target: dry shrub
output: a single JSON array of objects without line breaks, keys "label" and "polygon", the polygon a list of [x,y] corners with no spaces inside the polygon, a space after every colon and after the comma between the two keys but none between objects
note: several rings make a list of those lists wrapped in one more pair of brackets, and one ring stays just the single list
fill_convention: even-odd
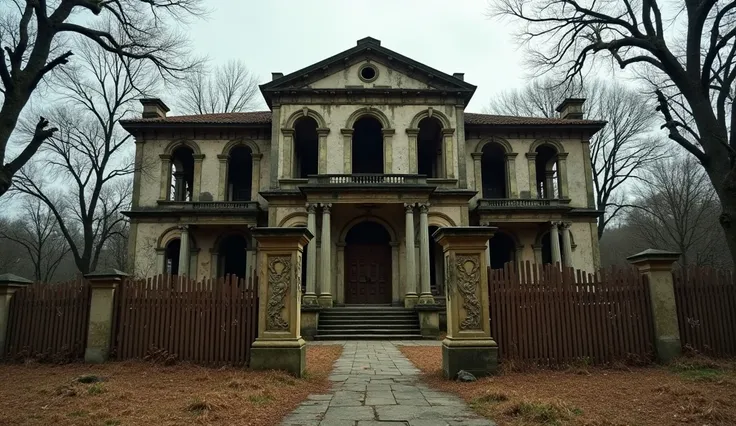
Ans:
[{"label": "dry shrub", "polygon": [[202,399],[197,398],[191,402],[187,405],[186,410],[193,413],[197,415],[204,414],[202,413],[213,411],[214,409],[214,405]]},{"label": "dry shrub", "polygon": [[168,366],[176,364],[178,361],[178,355],[169,353],[166,349],[157,348],[152,346],[147,352],[143,359],[146,361],[164,365]]},{"label": "dry shrub", "polygon": [[514,403],[503,412],[510,417],[520,418],[524,421],[543,425],[556,426],[576,415],[581,414],[579,410],[569,407],[561,402],[549,403],[531,402],[524,401]]}]

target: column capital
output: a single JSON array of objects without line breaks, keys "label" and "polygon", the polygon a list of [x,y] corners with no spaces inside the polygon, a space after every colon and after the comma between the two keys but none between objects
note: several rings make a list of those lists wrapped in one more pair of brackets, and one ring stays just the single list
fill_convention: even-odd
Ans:
[{"label": "column capital", "polygon": [[512,153],[505,153],[504,155],[506,159],[515,159],[518,155],[518,153],[514,152],[510,152]]},{"label": "column capital", "polygon": [[535,160],[537,155],[536,151],[531,153],[527,153],[525,154],[527,158],[527,159],[531,160]]},{"label": "column capital", "polygon": [[429,203],[419,203],[418,206],[421,214],[427,214],[429,209],[430,205]]},{"label": "column capital", "polygon": [[453,128],[450,128],[446,129],[442,129],[441,132],[443,136],[451,136],[455,133],[455,129]]},{"label": "column capital", "polygon": [[183,225],[178,225],[177,228],[181,231],[189,231],[189,225],[185,224]]},{"label": "column capital", "polygon": [[205,154],[196,154],[192,155],[192,157],[195,162],[202,162],[204,159],[205,158]]},{"label": "column capital", "polygon": [[573,222],[565,221],[561,221],[558,226],[562,229],[564,230],[568,230],[571,227],[572,223]]},{"label": "column capital", "polygon": [[331,203],[321,203],[323,214],[330,214],[330,212],[332,205]]},{"label": "column capital", "polygon": [[549,223],[551,227],[551,228],[558,229],[561,227],[562,222],[556,221],[550,221]]},{"label": "column capital", "polygon": [[350,136],[352,135],[354,130],[351,128],[344,128],[340,130],[341,134],[345,136]]},{"label": "column capital", "polygon": [[317,128],[316,131],[319,137],[320,136],[327,136],[330,132],[330,128]]},{"label": "column capital", "polygon": [[565,152],[563,153],[558,153],[557,156],[558,160],[566,160],[569,154],[570,153]]},{"label": "column capital", "polygon": [[389,128],[385,129],[382,129],[382,134],[385,136],[390,136],[395,134],[395,129]]},{"label": "column capital", "polygon": [[252,153],[251,155],[252,159],[254,162],[258,162],[262,159],[263,155],[262,153]]},{"label": "column capital", "polygon": [[405,212],[408,214],[411,213],[413,213],[413,209],[415,208],[415,203],[404,203]]},{"label": "column capital", "polygon": [[281,131],[284,136],[293,136],[295,132],[295,129],[291,128],[281,128]]},{"label": "column capital", "polygon": [[218,159],[221,163],[226,162],[229,160],[229,155],[227,154],[218,154],[217,157]]},{"label": "column capital", "polygon": [[472,154],[471,152],[471,157],[475,160],[481,160],[482,158],[483,153],[481,152],[473,152]]},{"label": "column capital", "polygon": [[410,136],[418,136],[419,132],[419,128],[407,128],[406,130],[406,134]]},{"label": "column capital", "polygon": [[305,205],[305,209],[307,210],[308,214],[315,214],[317,207],[318,206],[314,203],[308,203],[306,204]]}]

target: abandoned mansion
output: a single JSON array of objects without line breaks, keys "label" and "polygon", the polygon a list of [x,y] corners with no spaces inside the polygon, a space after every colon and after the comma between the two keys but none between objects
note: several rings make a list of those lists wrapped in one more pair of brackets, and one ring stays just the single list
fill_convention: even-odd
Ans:
[{"label": "abandoned mansion", "polygon": [[583,98],[560,99],[557,118],[537,118],[480,114],[464,112],[477,87],[465,81],[462,73],[446,74],[381,46],[381,41],[367,37],[348,50],[288,74],[273,73],[272,81],[259,86],[269,111],[167,116],[168,107],[160,99],[143,99],[143,117],[124,121],[122,126],[136,138],[136,161],[129,241],[131,268],[138,277],[166,273],[201,278],[235,274],[247,279],[253,272],[256,254],[251,227],[307,227],[315,237],[305,248],[302,272],[305,304],[390,304],[411,306],[444,297],[445,267],[441,248],[431,236],[440,227],[477,225],[498,227],[487,248],[491,267],[498,268],[509,262],[558,263],[593,272],[599,265],[597,226],[589,140],[606,123],[583,118]]}]

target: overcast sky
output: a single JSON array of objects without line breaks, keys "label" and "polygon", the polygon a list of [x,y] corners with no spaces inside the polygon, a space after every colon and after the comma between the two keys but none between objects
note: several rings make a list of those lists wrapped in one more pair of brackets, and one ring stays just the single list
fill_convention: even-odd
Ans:
[{"label": "overcast sky", "polygon": [[193,22],[189,30],[197,53],[206,54],[215,64],[241,58],[262,83],[270,80],[271,72],[291,73],[354,46],[357,40],[369,36],[379,39],[383,46],[446,73],[464,72],[466,81],[479,87],[466,111],[479,113],[494,94],[504,89],[520,86],[524,83],[520,52],[516,49],[507,26],[485,16],[488,5],[486,0],[287,0],[206,0],[212,12],[206,19]]}]

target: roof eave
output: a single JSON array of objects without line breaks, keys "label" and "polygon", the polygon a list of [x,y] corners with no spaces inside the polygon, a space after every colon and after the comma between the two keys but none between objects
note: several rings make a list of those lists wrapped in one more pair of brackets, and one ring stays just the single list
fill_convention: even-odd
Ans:
[{"label": "roof eave", "polygon": [[200,122],[152,122],[130,121],[121,121],[120,123],[122,128],[131,133],[137,131],[155,129],[184,129],[194,127],[203,128],[201,127],[214,128],[247,128],[270,127],[272,123],[222,123]]}]

